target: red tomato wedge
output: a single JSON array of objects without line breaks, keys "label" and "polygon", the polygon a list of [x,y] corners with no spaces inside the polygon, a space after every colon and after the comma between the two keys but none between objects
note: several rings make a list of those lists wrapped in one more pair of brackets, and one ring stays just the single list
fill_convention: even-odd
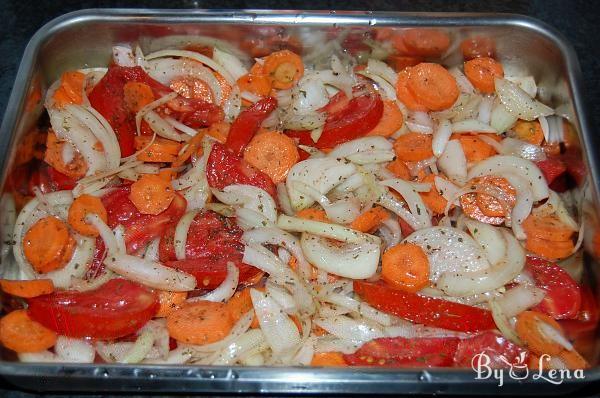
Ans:
[{"label": "red tomato wedge", "polygon": [[272,97],[265,97],[242,111],[232,124],[225,144],[236,156],[242,156],[244,149],[259,129],[262,123],[277,107],[277,100]]},{"label": "red tomato wedge", "polygon": [[198,99],[190,98],[178,97],[167,104],[170,109],[168,116],[172,117],[184,124],[192,128],[197,129],[207,127],[224,119],[224,113],[221,107],[215,104]]},{"label": "red tomato wedge", "polygon": [[514,344],[501,335],[492,331],[488,331],[460,341],[457,348],[455,356],[455,366],[462,367],[471,368],[473,361],[477,361],[477,355],[482,353],[488,356],[486,357],[481,356],[482,365],[489,359],[488,367],[493,368],[511,368],[511,364],[516,370],[519,365],[527,365],[528,351]]},{"label": "red tomato wedge", "polygon": [[533,309],[546,314],[556,319],[566,319],[573,318],[577,315],[581,305],[581,293],[580,288],[576,281],[572,279],[568,273],[559,266],[549,261],[536,257],[528,256],[526,263],[526,270],[533,278],[537,287],[546,291],[546,295],[540,304]]},{"label": "red tomato wedge", "polygon": [[600,309],[595,295],[591,288],[587,285],[581,287],[581,303],[580,308],[576,316],[572,319],[559,320],[559,323],[569,338],[575,339],[580,333],[592,331],[596,329],[600,320]]},{"label": "red tomato wedge", "polygon": [[29,193],[33,196],[33,187],[38,187],[42,193],[47,193],[65,190],[69,190],[74,188],[77,181],[61,173],[45,162],[33,163],[40,166],[38,166],[34,170],[28,180],[26,178],[23,182],[29,181]]},{"label": "red tomato wedge", "polygon": [[260,276],[263,272],[255,268],[242,262],[242,253],[225,252],[223,253],[215,254],[208,256],[182,260],[168,261],[163,264],[169,267],[174,268],[192,275],[197,279],[197,288],[211,290],[217,288],[225,279],[227,275],[227,263],[232,262],[237,266],[240,272],[239,277],[239,284],[246,284],[246,282],[254,283],[254,280]]},{"label": "red tomato wedge", "polygon": [[229,151],[224,145],[215,142],[209,156],[206,168],[206,172],[209,185],[214,188],[221,189],[229,185],[236,184],[245,184],[254,186],[263,189],[275,199],[276,197],[276,189],[274,184],[268,175],[253,167],[242,158]]},{"label": "red tomato wedge", "polygon": [[496,327],[490,311],[436,298],[426,297],[393,289],[381,283],[373,283],[361,281],[354,281],[354,291],[364,300],[371,305],[380,310],[416,323],[457,331],[472,332],[495,329]]},{"label": "red tomato wedge", "polygon": [[51,294],[34,298],[28,300],[28,314],[34,320],[62,335],[79,338],[88,337],[100,339],[115,339],[134,333],[156,314],[159,304],[157,295],[150,290],[139,284],[123,279],[113,279],[94,290],[85,292],[71,291],[56,292]]},{"label": "red tomato wedge", "polygon": [[539,161],[536,164],[544,176],[548,184],[548,185],[552,184],[555,180],[566,172],[567,168],[565,164],[559,158],[549,157],[545,160]]},{"label": "red tomato wedge", "polygon": [[458,338],[408,338],[396,337],[394,338],[379,338],[366,343],[357,351],[354,354],[344,355],[344,359],[349,365],[356,366],[406,367],[435,367],[452,366],[454,360],[454,356],[460,341]]}]

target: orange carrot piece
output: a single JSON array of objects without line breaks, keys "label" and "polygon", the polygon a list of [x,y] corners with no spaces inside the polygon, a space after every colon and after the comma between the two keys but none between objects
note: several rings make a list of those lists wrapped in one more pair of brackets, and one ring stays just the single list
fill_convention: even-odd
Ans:
[{"label": "orange carrot piece", "polygon": [[383,110],[383,114],[379,122],[367,135],[377,135],[385,137],[389,137],[401,128],[403,124],[403,116],[398,106],[394,101],[388,100],[384,100],[383,103],[384,107]]},{"label": "orange carrot piece", "polygon": [[13,296],[25,298],[31,298],[52,293],[54,290],[54,285],[51,279],[18,280],[12,280],[0,279],[0,286],[2,291]]},{"label": "orange carrot piece", "polygon": [[201,147],[203,138],[206,134],[207,129],[202,129],[186,143],[187,145],[183,151],[179,153],[176,159],[171,162],[173,167],[178,167],[182,165],[194,154],[201,152]]},{"label": "orange carrot piece", "polygon": [[184,303],[187,298],[187,292],[158,291],[159,302],[160,306],[158,311],[155,317],[162,318],[166,317],[178,308]]},{"label": "orange carrot piece", "polygon": [[390,55],[385,60],[388,65],[393,68],[396,72],[400,72],[408,67],[411,67],[423,62],[423,59],[419,57],[406,56],[402,55]]},{"label": "orange carrot piece", "polygon": [[544,323],[553,328],[558,332],[562,334],[562,328],[554,319],[544,314],[534,311],[524,311],[517,316],[517,321],[515,327],[517,334],[530,350],[539,355],[545,354],[553,356],[558,354],[564,349],[561,345],[546,336],[540,329],[540,324]]},{"label": "orange carrot piece", "polygon": [[139,82],[131,81],[126,83],[123,88],[124,98],[124,103],[127,108],[128,109],[133,112],[137,112],[145,106],[155,100],[152,90],[149,85]]},{"label": "orange carrot piece", "polygon": [[412,68],[408,67],[403,70],[399,72],[396,85],[396,91],[397,97],[409,110],[416,111],[420,111],[424,112],[428,111],[427,107],[420,103],[418,100],[411,92],[408,88],[409,75]]},{"label": "orange carrot piece", "polygon": [[19,353],[26,353],[42,351],[52,347],[56,342],[57,334],[29,317],[26,310],[16,310],[6,315],[0,319],[0,340],[5,347]]},{"label": "orange carrot piece", "polygon": [[171,140],[159,137],[155,137],[154,142],[149,147],[145,148],[153,138],[150,136],[136,136],[133,140],[137,151],[146,148],[145,150],[137,155],[138,160],[146,162],[173,162],[176,160],[181,148],[181,144]]},{"label": "orange carrot piece", "polygon": [[344,367],[348,366],[344,359],[343,355],[339,352],[325,352],[321,353],[315,353],[311,361],[311,366],[328,367]]},{"label": "orange carrot piece", "polygon": [[70,163],[65,163],[63,159],[64,147],[66,145],[72,145],[68,142],[59,140],[53,131],[49,131],[46,140],[46,150],[44,156],[44,160],[58,171],[74,179],[81,179],[87,172],[88,166],[83,157],[76,148],[73,148],[74,156]]},{"label": "orange carrot piece", "polygon": [[237,81],[238,86],[241,92],[246,91],[257,95],[261,97],[269,96],[272,86],[271,78],[263,74],[255,74],[249,73],[240,77]]},{"label": "orange carrot piece", "polygon": [[83,104],[83,88],[85,80],[85,75],[78,71],[70,71],[62,74],[60,85],[53,95],[53,99],[58,107],[63,107],[70,104]]},{"label": "orange carrot piece", "polygon": [[496,77],[501,78],[505,75],[501,64],[492,58],[486,57],[479,57],[465,62],[464,67],[464,72],[466,76],[476,89],[483,93],[490,94],[495,92],[495,85],[494,80]]},{"label": "orange carrot piece", "polygon": [[[490,195],[483,193],[476,193],[476,203],[484,215],[491,217],[505,217],[507,211],[497,199]],[[512,208],[516,202],[516,189],[504,178],[496,176],[484,176],[482,177],[475,178],[470,181],[471,184],[478,184],[483,183],[492,185],[502,190],[506,194],[508,201],[507,205]]]},{"label": "orange carrot piece", "polygon": [[170,336],[180,342],[184,343],[202,345],[212,343],[221,340],[229,334],[233,324],[230,312],[227,309],[226,304],[218,302],[202,301],[199,301],[187,304],[171,312],[167,317],[167,328]]},{"label": "orange carrot piece", "polygon": [[216,140],[221,143],[225,143],[231,127],[229,123],[225,122],[220,122],[214,124],[210,126],[206,132],[206,134],[212,137]]},{"label": "orange carrot piece", "polygon": [[381,223],[389,218],[389,213],[381,207],[376,206],[359,215],[356,219],[351,222],[350,228],[357,230],[361,232],[371,232],[381,225]]},{"label": "orange carrot piece", "polygon": [[420,246],[410,243],[401,243],[386,250],[382,257],[382,266],[381,277],[394,288],[408,292],[416,292],[429,285],[429,262],[426,255]]},{"label": "orange carrot piece", "polygon": [[486,216],[482,211],[479,206],[477,202],[477,193],[469,193],[461,196],[459,200],[463,211],[467,216],[471,218],[487,224],[494,225],[500,225],[504,222],[505,218],[503,217],[496,217]]},{"label": "orange carrot piece", "polygon": [[579,369],[586,369],[590,367],[590,365],[578,352],[574,350],[570,351],[564,350],[558,354],[559,359],[565,364],[567,368],[572,370]]},{"label": "orange carrot piece", "polygon": [[253,166],[269,176],[274,183],[284,181],[291,167],[299,161],[299,153],[294,140],[281,132],[271,131],[254,136],[244,151],[244,159]]},{"label": "orange carrot piece", "polygon": [[570,240],[575,231],[566,226],[556,215],[550,215],[542,216],[531,214],[524,221],[522,225],[527,236],[546,240],[554,242],[562,242]]},{"label": "orange carrot piece", "polygon": [[245,314],[249,311],[253,309],[253,305],[251,299],[250,288],[246,288],[235,293],[226,303],[227,309],[230,313],[232,321],[235,323]]},{"label": "orange carrot piece", "polygon": [[465,60],[468,60],[480,57],[489,57],[493,58],[495,56],[496,50],[494,41],[491,38],[483,36],[474,36],[464,40],[460,45],[461,51]]},{"label": "orange carrot piece", "polygon": [[296,213],[296,218],[297,217],[309,220],[324,222],[329,222],[325,211],[323,210],[312,208],[309,208],[301,210],[300,211]]},{"label": "orange carrot piece", "polygon": [[525,243],[525,248],[530,252],[539,256],[553,261],[563,259],[571,255],[574,249],[574,244],[571,240],[559,242],[528,236]]},{"label": "orange carrot piece", "polygon": [[41,219],[34,224],[25,234],[23,238],[23,247],[24,255],[38,273],[47,273],[62,268],[70,259],[75,249],[76,243],[71,235],[67,226],[64,222],[54,216],[50,216]]},{"label": "orange carrot piece", "polygon": [[172,80],[169,87],[183,97],[202,100],[206,102],[213,103],[214,101],[213,93],[209,85],[203,80],[189,76],[185,76],[181,77],[178,77]]},{"label": "orange carrot piece", "polygon": [[300,56],[288,50],[283,50],[272,53],[264,59],[263,69],[264,73],[271,79],[273,87],[277,89],[289,89],[301,78],[304,72],[304,66]]},{"label": "orange carrot piece", "polygon": [[496,150],[492,146],[480,139],[479,139],[477,135],[465,134],[460,134],[459,140],[466,158],[468,162],[478,162],[492,156],[496,154]]},{"label": "orange carrot piece", "polygon": [[[422,200],[429,210],[436,214],[443,214],[447,205],[447,201],[440,193],[436,188],[434,181],[435,181],[435,175],[430,174],[422,179],[422,182],[431,183],[432,187],[429,192],[424,192],[420,193]],[[438,176],[442,179],[444,177]]]},{"label": "orange carrot piece", "polygon": [[74,230],[83,235],[94,237],[98,236],[99,233],[96,227],[86,221],[86,216],[90,214],[97,214],[106,224],[107,220],[107,212],[101,200],[97,197],[87,194],[83,194],[75,199],[70,206],[68,213],[68,222]]},{"label": "orange carrot piece", "polygon": [[443,66],[433,63],[422,63],[417,65],[409,70],[407,87],[417,101],[430,110],[435,111],[439,111],[450,108],[456,101],[459,95],[459,90],[455,79]]},{"label": "orange carrot piece", "polygon": [[397,177],[405,180],[409,180],[411,178],[410,171],[408,167],[404,161],[397,158],[390,163],[385,167],[389,170]]},{"label": "orange carrot piece", "polygon": [[424,134],[412,132],[404,134],[397,138],[394,144],[394,150],[398,159],[409,162],[427,159],[433,156],[432,145],[432,136],[429,134]]},{"label": "orange carrot piece", "polygon": [[514,138],[527,142],[534,145],[541,145],[544,140],[544,135],[539,122],[537,121],[530,121],[518,120],[512,129],[514,133]]},{"label": "orange carrot piece", "polygon": [[149,214],[156,215],[167,209],[175,197],[176,193],[171,185],[171,182],[164,179],[157,175],[149,174],[145,174],[137,181],[131,185],[131,191],[129,198],[134,204],[139,211],[143,214]]},{"label": "orange carrot piece", "polygon": [[413,28],[405,31],[402,36],[402,40],[409,54],[430,58],[433,57],[439,57],[449,48],[450,40],[449,35],[440,30],[428,28]]}]

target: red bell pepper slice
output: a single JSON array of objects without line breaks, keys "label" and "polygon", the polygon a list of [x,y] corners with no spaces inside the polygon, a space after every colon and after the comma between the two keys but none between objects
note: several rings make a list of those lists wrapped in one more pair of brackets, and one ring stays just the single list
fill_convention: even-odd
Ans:
[{"label": "red bell pepper slice", "polygon": [[234,121],[229,132],[225,145],[237,156],[241,156],[244,149],[259,129],[262,123],[277,107],[277,100],[272,97],[267,97],[258,101],[251,106],[242,111],[238,117]]}]

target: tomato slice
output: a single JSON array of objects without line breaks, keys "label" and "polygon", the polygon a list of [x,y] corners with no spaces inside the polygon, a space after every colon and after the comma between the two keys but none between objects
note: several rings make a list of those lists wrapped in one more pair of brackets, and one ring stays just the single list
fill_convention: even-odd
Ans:
[{"label": "tomato slice", "polygon": [[181,195],[177,194],[169,207],[164,211],[157,215],[141,214],[129,199],[130,190],[130,186],[122,186],[102,197],[102,202],[107,210],[108,220],[108,224],[111,228],[115,228],[118,224],[125,226],[125,242],[128,253],[136,253],[154,239],[163,235],[166,230],[171,226],[176,224],[185,212],[187,205],[185,198]]},{"label": "tomato slice", "polygon": [[168,116],[172,117],[184,124],[195,129],[206,127],[218,122],[223,121],[224,115],[222,108],[215,104],[204,101],[200,99],[178,97],[170,102],[166,105],[170,108]]},{"label": "tomato slice", "polygon": [[581,333],[592,331],[596,329],[600,320],[600,309],[595,295],[591,288],[587,285],[581,287],[581,304],[577,314],[573,319],[569,319],[558,321],[567,335],[567,336],[574,339]]},{"label": "tomato slice", "polygon": [[28,313],[31,318],[61,335],[79,338],[88,337],[102,339],[116,339],[134,333],[157,313],[159,306],[158,296],[150,290],[139,284],[125,279],[113,279],[94,290],[85,292],[71,291],[64,291],[29,299]]},{"label": "tomato slice", "polygon": [[527,365],[528,351],[514,344],[501,335],[492,331],[488,331],[460,341],[457,348],[455,356],[455,366],[462,367],[471,368],[473,362],[477,355],[483,353],[490,359],[489,366],[492,368],[509,368],[513,367],[516,369],[521,365]]},{"label": "tomato slice", "polygon": [[530,273],[534,280],[537,287],[546,291],[546,295],[542,301],[535,309],[556,319],[566,319],[573,318],[577,315],[581,305],[581,294],[580,287],[563,268],[549,261],[536,257],[528,256],[526,263],[526,271]]},{"label": "tomato slice", "polygon": [[245,184],[255,186],[264,190],[276,199],[276,188],[270,177],[252,166],[243,159],[230,151],[223,144],[214,143],[209,156],[206,168],[206,172],[209,185],[214,188],[221,189],[229,185],[236,184]]},{"label": "tomato slice", "polygon": [[380,310],[416,323],[457,331],[472,332],[495,329],[495,324],[490,311],[441,299],[422,296],[393,289],[381,283],[375,283],[360,281],[354,281],[354,291],[364,300],[371,305]]},{"label": "tomato slice", "polygon": [[451,366],[454,361],[454,356],[460,341],[458,338],[446,337],[448,338],[410,338],[396,337],[394,338],[379,338],[366,343],[357,351],[354,354],[344,355],[344,359],[349,365],[360,366],[403,367],[444,367]]},{"label": "tomato slice", "polygon": [[566,165],[560,159],[553,157],[549,157],[545,160],[536,162],[536,164],[544,176],[549,186],[553,182],[567,171]]},{"label": "tomato slice", "polygon": [[272,97],[267,97],[261,99],[249,107],[243,110],[234,121],[229,132],[225,145],[237,156],[242,156],[244,149],[259,129],[262,123],[277,107],[277,100]]},{"label": "tomato slice", "polygon": [[227,275],[227,264],[230,262],[234,263],[239,269],[239,284],[254,283],[257,278],[263,273],[256,268],[242,262],[242,253],[229,252],[217,253],[207,256],[190,259],[171,261],[164,262],[166,266],[177,269],[192,275],[197,279],[197,288],[211,290],[217,288],[225,279]]}]

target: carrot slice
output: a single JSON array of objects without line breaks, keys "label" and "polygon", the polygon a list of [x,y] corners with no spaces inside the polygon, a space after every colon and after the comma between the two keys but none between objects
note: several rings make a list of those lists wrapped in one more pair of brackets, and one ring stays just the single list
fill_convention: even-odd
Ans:
[{"label": "carrot slice", "polygon": [[155,317],[162,318],[166,317],[184,303],[187,298],[187,292],[158,291],[158,294],[160,307]]},{"label": "carrot slice", "polygon": [[389,213],[381,207],[376,206],[359,215],[356,219],[351,222],[350,228],[357,230],[361,232],[372,232],[378,227],[386,220],[389,218]]},{"label": "carrot slice", "polygon": [[542,216],[531,214],[524,221],[522,225],[527,236],[554,242],[562,242],[570,240],[575,231],[566,226],[556,215],[548,215]]},{"label": "carrot slice", "polygon": [[0,340],[4,346],[18,353],[22,353],[37,352],[45,350],[53,346],[56,342],[57,336],[55,332],[47,328],[29,317],[26,310],[17,310],[8,314],[0,319]]},{"label": "carrot slice", "polygon": [[137,112],[145,106],[155,100],[152,90],[149,85],[141,82],[130,81],[126,83],[123,88],[124,99],[124,103],[127,108],[128,109],[133,112]]},{"label": "carrot slice", "polygon": [[541,145],[544,139],[544,135],[539,122],[537,121],[530,121],[518,120],[512,129],[514,133],[514,137],[516,138],[534,145]]},{"label": "carrot slice", "polygon": [[171,167],[178,167],[184,164],[192,155],[201,151],[202,141],[206,133],[207,129],[201,129],[198,133],[189,140],[185,148],[182,152],[178,154],[175,160],[171,162]]},{"label": "carrot slice", "polygon": [[483,93],[490,94],[495,92],[495,85],[494,80],[496,77],[501,78],[505,75],[501,64],[492,58],[488,57],[479,57],[465,62],[464,67],[464,72],[466,76],[476,89]]},{"label": "carrot slice", "polygon": [[[432,187],[430,191],[419,193],[424,203],[433,213],[438,214],[443,214],[447,205],[447,201],[440,193],[436,188],[434,181],[435,181],[435,175],[430,174],[423,178],[421,182],[431,183]],[[442,179],[444,177],[438,176]]]},{"label": "carrot slice", "polygon": [[321,353],[315,353],[311,361],[311,366],[330,367],[344,367],[348,366],[344,359],[343,355],[339,352],[325,352]]},{"label": "carrot slice", "polygon": [[69,163],[65,163],[63,156],[65,145],[72,145],[65,141],[59,140],[53,131],[49,131],[47,135],[46,144],[46,150],[44,156],[44,160],[58,171],[74,179],[81,179],[87,172],[88,166],[80,152],[75,147],[71,148],[74,154],[73,158]]},{"label": "carrot slice", "polygon": [[396,93],[397,97],[409,110],[425,112],[429,110],[422,104],[421,104],[408,88],[409,75],[412,68],[408,67],[403,70],[399,72],[396,85]]},{"label": "carrot slice", "polygon": [[288,136],[280,132],[274,131],[270,131],[254,136],[244,151],[244,159],[249,163],[270,177],[273,182],[276,183],[284,181],[291,167],[299,161],[299,153],[294,140]]},{"label": "carrot slice", "polygon": [[70,104],[83,104],[83,88],[85,80],[85,75],[78,71],[70,71],[62,74],[60,85],[53,95],[53,99],[58,107],[63,107]]},{"label": "carrot slice", "polygon": [[272,83],[270,78],[263,74],[257,74],[249,73],[240,77],[237,81],[238,86],[241,92],[246,91],[257,95],[261,97],[268,96],[270,92],[272,87]]},{"label": "carrot slice", "polygon": [[209,85],[203,80],[189,76],[184,76],[182,77],[178,77],[172,80],[169,87],[183,97],[188,98],[198,99],[212,104],[214,101],[213,93]]},{"label": "carrot slice", "polygon": [[446,33],[436,29],[424,28],[407,29],[402,36],[402,40],[408,51],[411,55],[416,55],[424,57],[439,57],[449,48],[450,42],[450,38]]},{"label": "carrot slice", "polygon": [[534,311],[524,311],[517,316],[517,321],[515,327],[517,334],[530,350],[539,355],[545,354],[550,355],[556,355],[563,351],[563,347],[559,344],[545,335],[540,328],[540,324],[544,323],[553,328],[558,332],[562,334],[562,328],[554,319],[544,314]]},{"label": "carrot slice", "polygon": [[546,239],[542,239],[534,237],[527,237],[525,244],[525,248],[532,253],[549,260],[558,260],[566,258],[572,254],[575,246],[571,240],[561,242],[551,241]]},{"label": "carrot slice", "polygon": [[[502,190],[506,194],[507,200],[507,205],[512,208],[516,202],[516,189],[504,178],[496,176],[484,176],[482,177],[475,178],[470,181],[471,184],[487,184],[492,185]],[[505,217],[507,211],[497,199],[490,195],[483,193],[476,193],[476,202],[484,215],[491,217]]]},{"label": "carrot slice", "polygon": [[564,349],[558,356],[566,366],[567,368],[572,370],[579,369],[586,369],[590,367],[590,365],[578,352],[574,350],[570,351]]},{"label": "carrot slice", "polygon": [[249,288],[246,288],[235,293],[226,303],[227,309],[230,313],[232,321],[235,323],[245,314],[254,308],[252,302]]},{"label": "carrot slice", "polygon": [[410,171],[408,167],[405,162],[397,158],[390,163],[385,167],[389,170],[397,177],[405,180],[409,180],[411,178]]},{"label": "carrot slice", "polygon": [[206,134],[210,136],[216,140],[221,143],[225,143],[227,139],[231,125],[226,122],[218,122],[210,126],[206,132]]},{"label": "carrot slice", "polygon": [[423,62],[423,59],[419,57],[406,56],[402,55],[391,55],[386,58],[385,62],[397,72],[399,72],[407,68],[407,67],[411,67]]},{"label": "carrot slice", "polygon": [[466,158],[468,162],[478,162],[492,156],[496,154],[496,150],[492,146],[480,139],[479,139],[477,135],[465,134],[461,134],[459,138],[460,143]]},{"label": "carrot slice", "polygon": [[134,204],[139,211],[143,214],[149,214],[156,215],[167,209],[175,197],[175,192],[170,182],[157,175],[145,174],[137,181],[132,184],[129,198]]},{"label": "carrot slice", "polygon": [[383,100],[383,113],[379,122],[367,135],[371,136],[373,135],[377,135],[385,137],[389,137],[401,128],[403,124],[403,116],[398,106],[394,101],[388,100]]},{"label": "carrot slice", "polygon": [[23,247],[24,255],[38,273],[47,273],[62,268],[70,259],[75,249],[76,243],[71,235],[67,226],[64,222],[54,216],[50,216],[41,219],[34,224],[25,234],[23,238]]},{"label": "carrot slice", "polygon": [[323,210],[312,208],[309,208],[301,210],[300,211],[296,213],[296,218],[297,217],[310,220],[324,222],[329,222],[325,211]]},{"label": "carrot slice", "polygon": [[420,246],[410,243],[401,243],[388,249],[382,256],[382,266],[381,277],[394,288],[408,292],[417,292],[429,284],[429,262],[426,255]]},{"label": "carrot slice", "polygon": [[438,111],[450,108],[456,101],[459,95],[459,90],[455,79],[443,66],[433,63],[422,63],[417,65],[409,70],[407,87],[417,101],[430,110],[434,111]]},{"label": "carrot slice", "polygon": [[145,150],[137,155],[138,160],[146,162],[173,162],[176,160],[181,148],[181,144],[171,140],[159,137],[155,137],[154,142],[149,147],[145,148],[153,138],[150,136],[136,136],[133,140],[137,151],[146,148]]},{"label": "carrot slice", "polygon": [[89,214],[97,214],[106,224],[107,220],[107,212],[101,200],[97,197],[88,194],[84,194],[75,199],[69,208],[68,217],[68,222],[74,230],[83,235],[95,237],[99,235],[99,233],[96,227],[86,221],[86,216]]},{"label": "carrot slice", "polygon": [[264,61],[263,68],[264,74],[266,75],[271,79],[273,87],[277,89],[289,89],[301,78],[304,72],[304,66],[300,56],[288,50],[282,50],[273,53],[266,57]]},{"label": "carrot slice", "polygon": [[409,132],[398,137],[395,142],[393,147],[398,159],[409,162],[419,161],[433,157],[432,146],[432,135],[412,132]]},{"label": "carrot slice", "polygon": [[459,200],[463,211],[467,216],[471,218],[487,224],[494,225],[501,225],[504,221],[505,217],[494,217],[486,216],[482,211],[479,206],[477,202],[477,193],[469,193],[461,196]]},{"label": "carrot slice", "polygon": [[6,293],[17,297],[30,298],[52,293],[54,290],[54,286],[51,279],[20,280],[12,280],[0,279],[0,288]]},{"label": "carrot slice", "polygon": [[180,342],[184,343],[202,345],[212,343],[221,340],[228,335],[233,325],[231,315],[227,308],[226,304],[218,302],[202,301],[199,301],[187,304],[171,312],[167,317],[167,328],[170,336]]},{"label": "carrot slice", "polygon": [[489,57],[493,58],[496,52],[495,43],[491,38],[483,36],[474,36],[464,40],[460,45],[461,51],[465,60],[469,60],[474,58],[483,57]]}]

